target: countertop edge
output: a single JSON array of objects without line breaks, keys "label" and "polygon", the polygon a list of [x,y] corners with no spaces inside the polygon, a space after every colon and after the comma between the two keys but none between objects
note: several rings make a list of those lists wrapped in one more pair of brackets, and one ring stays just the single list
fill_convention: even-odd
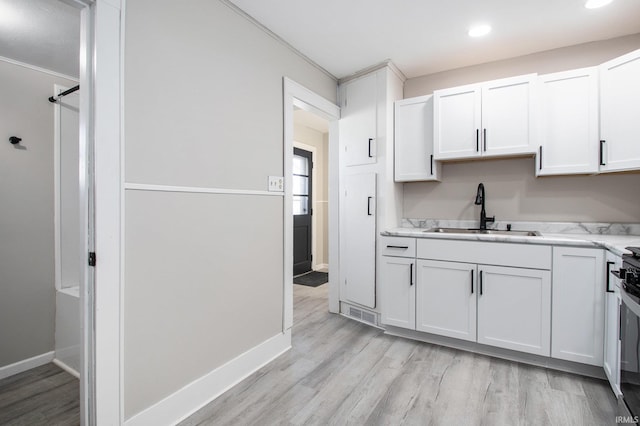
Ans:
[{"label": "countertop edge", "polygon": [[621,236],[616,235],[588,234],[544,234],[534,237],[522,236],[470,234],[440,234],[423,232],[426,229],[416,228],[396,228],[380,232],[380,236],[397,237],[406,237],[428,239],[455,240],[468,241],[480,241],[502,243],[510,243],[544,245],[601,248],[605,249],[617,256],[630,253],[624,248],[628,246],[636,245],[640,246],[640,236],[627,235]]}]

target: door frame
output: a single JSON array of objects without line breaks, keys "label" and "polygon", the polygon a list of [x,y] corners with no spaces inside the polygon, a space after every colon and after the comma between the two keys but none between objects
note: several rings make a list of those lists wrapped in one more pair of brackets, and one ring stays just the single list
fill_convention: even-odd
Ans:
[{"label": "door frame", "polygon": [[[311,250],[312,260],[311,265],[312,271],[316,270],[317,264],[316,250],[314,242],[316,241],[317,235],[317,214],[312,214],[311,221]],[[317,175],[315,166],[312,165],[311,171],[311,183],[312,181],[311,189],[310,208],[313,210],[316,197],[316,181]],[[315,147],[293,140],[293,148],[298,148],[312,153],[312,164],[316,161],[317,156],[317,151]]]},{"label": "door frame", "polygon": [[[283,123],[284,149],[283,168],[285,193],[284,200],[284,230],[284,258],[283,279],[284,292],[283,333],[293,326],[293,235],[292,190],[293,134],[294,124],[294,106],[313,113],[329,121],[329,166],[328,170],[329,178],[328,186],[329,212],[328,222],[329,226],[328,238],[329,252],[329,312],[339,313],[339,289],[338,280],[340,267],[339,262],[339,213],[338,146],[338,121],[340,117],[340,107],[287,77],[283,77]],[[335,284],[330,284],[333,277]]]}]

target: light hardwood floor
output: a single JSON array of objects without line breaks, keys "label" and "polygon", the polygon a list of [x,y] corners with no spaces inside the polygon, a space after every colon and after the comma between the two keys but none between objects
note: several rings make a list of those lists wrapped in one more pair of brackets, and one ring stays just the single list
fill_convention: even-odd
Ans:
[{"label": "light hardwood floor", "polygon": [[184,421],[180,425],[284,425],[288,424],[341,425],[567,425],[615,425],[616,401],[608,385],[605,381],[549,370],[439,346],[385,335],[379,330],[327,312],[327,285],[314,288],[294,285],[294,309],[293,348],[288,352],[246,379]]},{"label": "light hardwood floor", "polygon": [[79,383],[78,379],[55,365],[50,363],[10,377],[0,380],[0,425],[12,425],[37,426],[42,425],[71,426],[80,424],[79,389]]}]

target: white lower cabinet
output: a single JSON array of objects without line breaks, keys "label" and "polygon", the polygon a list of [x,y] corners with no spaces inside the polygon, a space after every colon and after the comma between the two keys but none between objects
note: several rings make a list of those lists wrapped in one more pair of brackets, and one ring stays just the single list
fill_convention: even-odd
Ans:
[{"label": "white lower cabinet", "polygon": [[551,278],[550,271],[496,266],[478,265],[478,343],[545,356],[550,356],[551,296]]},{"label": "white lower cabinet", "polygon": [[620,317],[621,299],[617,285],[619,280],[610,271],[619,270],[622,265],[621,258],[610,253],[607,253],[607,277],[605,283],[605,319],[604,342],[604,353],[603,368],[612,388],[613,392],[617,396],[621,395],[620,386]]},{"label": "white lower cabinet", "polygon": [[415,258],[383,256],[380,264],[382,281],[381,284],[381,320],[383,324],[415,330],[416,322],[416,309]]},{"label": "white lower cabinet", "polygon": [[587,248],[553,247],[553,308],[552,349],[551,356],[555,358],[603,367],[604,323],[604,285],[605,279],[603,250]]},{"label": "white lower cabinet", "polygon": [[476,264],[427,260],[417,260],[417,278],[416,301],[417,309],[416,330],[471,341],[476,341]]}]

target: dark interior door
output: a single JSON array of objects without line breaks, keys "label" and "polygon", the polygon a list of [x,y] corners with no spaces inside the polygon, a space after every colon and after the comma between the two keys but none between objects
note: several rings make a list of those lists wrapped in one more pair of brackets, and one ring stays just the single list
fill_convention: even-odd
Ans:
[{"label": "dark interior door", "polygon": [[312,257],[311,247],[312,241],[312,227],[311,223],[312,213],[312,153],[298,148],[294,148],[293,163],[293,204],[294,248],[293,275],[299,275],[311,271]]}]

